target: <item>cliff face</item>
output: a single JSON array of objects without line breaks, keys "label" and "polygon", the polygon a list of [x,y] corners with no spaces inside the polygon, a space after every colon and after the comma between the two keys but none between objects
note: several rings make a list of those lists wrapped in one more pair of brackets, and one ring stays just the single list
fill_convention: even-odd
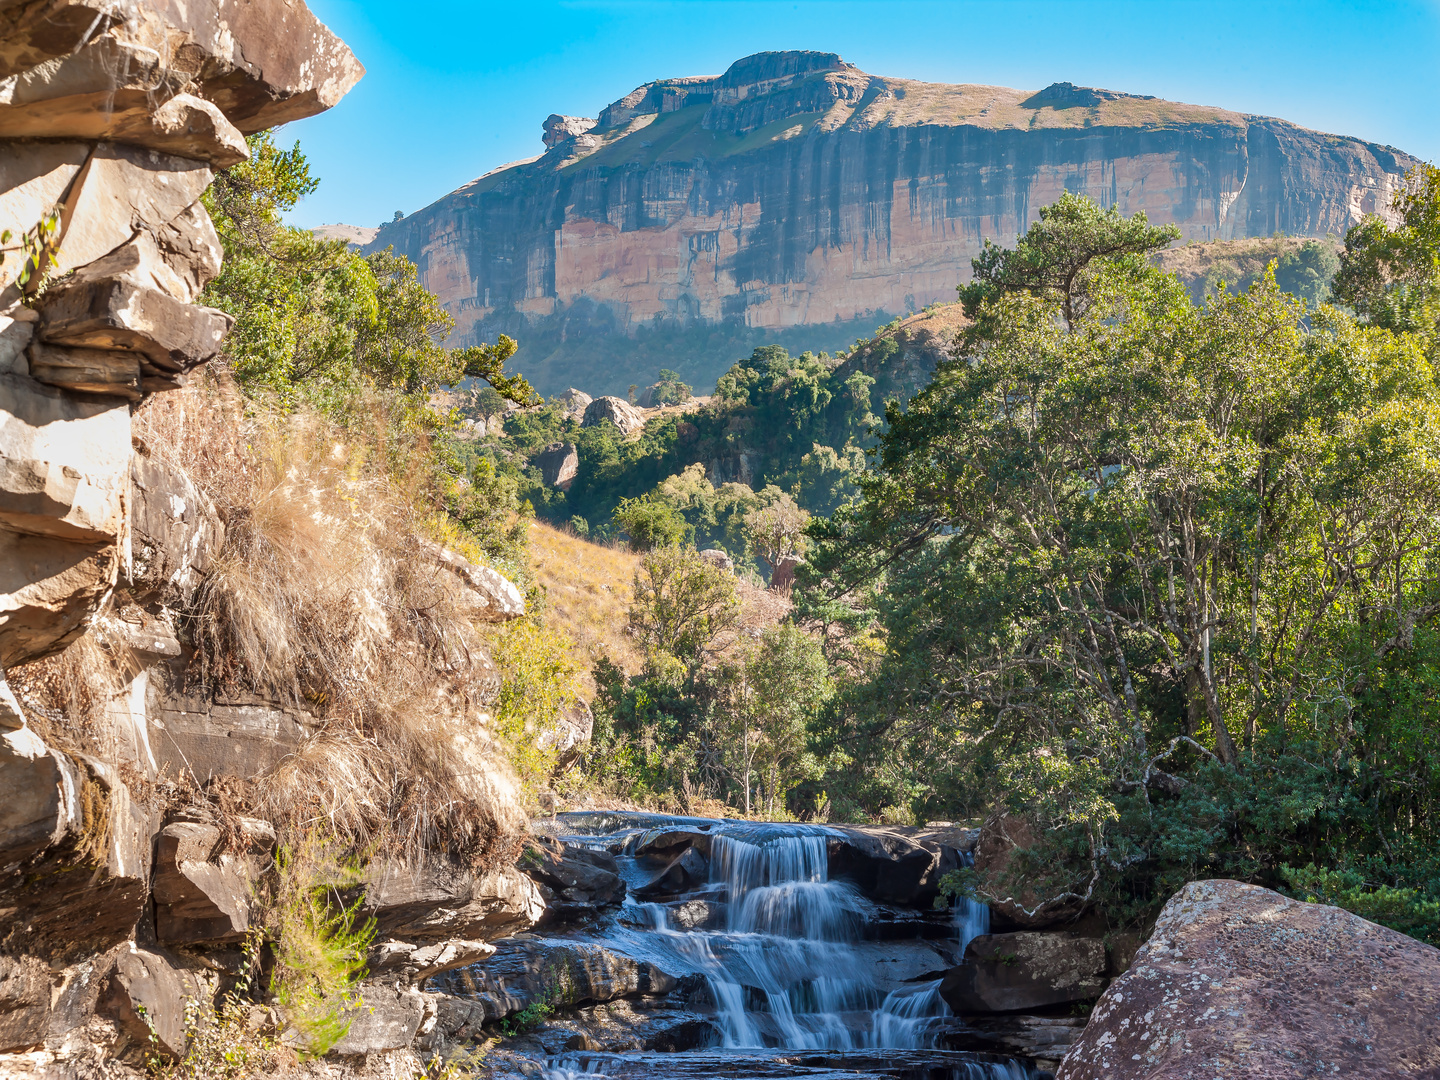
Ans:
[{"label": "cliff face", "polygon": [[[628,370],[624,345],[595,348],[597,330],[627,338],[688,327],[726,328],[727,334],[674,339],[699,351],[730,350],[685,373],[699,383],[713,377],[754,336],[832,347],[854,336],[850,329],[952,297],[985,238],[1010,243],[1064,190],[1080,191],[1129,214],[1143,210],[1154,223],[1178,223],[1186,240],[1340,233],[1369,213],[1386,213],[1391,195],[1414,159],[1393,149],[1301,129],[1285,121],[1059,84],[1036,93],[987,86],[934,84],[865,74],[831,53],[763,53],[737,62],[720,77],[663,80],[642,86],[604,110],[596,123],[554,115],[545,123],[545,154],[489,173],[408,218],[382,227],[373,247],[393,246],[411,259],[457,320],[456,341],[469,344],[505,331],[521,339],[520,367],[551,392],[578,377],[593,394],[653,381],[654,370]],[[578,349],[617,365],[602,371],[569,362]]]}]

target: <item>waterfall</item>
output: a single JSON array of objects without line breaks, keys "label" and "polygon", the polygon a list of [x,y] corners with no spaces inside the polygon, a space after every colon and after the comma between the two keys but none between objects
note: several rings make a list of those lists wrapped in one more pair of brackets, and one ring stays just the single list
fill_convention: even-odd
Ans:
[{"label": "waterfall", "polygon": [[[643,903],[627,896],[607,944],[650,960],[665,970],[703,975],[713,1002],[713,1048],[680,1055],[691,1063],[683,1072],[657,1074],[693,1076],[750,1075],[712,1069],[716,1054],[727,1062],[779,1052],[821,1052],[835,1054],[836,1065],[861,1051],[929,1051],[945,1064],[924,1075],[953,1080],[1024,1080],[1035,1073],[1020,1064],[957,1059],[967,1056],[941,1050],[941,1035],[956,1022],[939,992],[941,980],[877,974],[893,957],[882,940],[864,940],[867,925],[875,925],[877,908],[847,881],[830,879],[827,848],[832,834],[823,827],[717,823],[709,836],[709,881],[690,894],[711,907],[703,929],[679,924],[675,915],[681,904]],[[961,897],[950,916],[960,957],[970,940],[989,930],[989,908]],[[606,1075],[622,1063],[590,1054],[553,1060],[545,1075],[553,1080],[584,1075]],[[953,948],[938,947],[936,969],[952,963]]]}]

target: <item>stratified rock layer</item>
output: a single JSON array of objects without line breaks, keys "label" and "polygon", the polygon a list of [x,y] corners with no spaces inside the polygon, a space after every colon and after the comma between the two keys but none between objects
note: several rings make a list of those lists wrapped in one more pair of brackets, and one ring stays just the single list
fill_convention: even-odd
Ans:
[{"label": "stratified rock layer", "polygon": [[[586,131],[574,117],[551,116],[545,123],[545,153],[536,159],[496,169],[419,212],[382,227],[373,248],[393,247],[413,260],[457,321],[456,341],[471,345],[509,331],[523,344],[518,361],[546,392],[560,391],[565,370],[579,376],[587,350],[596,369],[596,336],[678,324],[732,324],[773,332],[812,326],[817,344],[836,323],[910,312],[950,298],[986,238],[1008,244],[1063,192],[1076,191],[1180,229],[1185,240],[1340,233],[1367,213],[1383,213],[1412,158],[1389,147],[1308,131],[1281,120],[1061,84],[1035,92],[867,75],[831,53],[763,53],[739,61],[720,77],[660,80],[612,103]],[[591,388],[612,392],[655,375],[606,369],[584,372]],[[728,345],[690,378],[703,382],[735,360]]]},{"label": "stratified rock layer", "polygon": [[1116,980],[1099,1000],[1083,1033],[1065,1058],[1056,1080],[1191,1080],[1196,1077],[1277,1080],[1322,1075],[1352,1078],[1440,1076],[1440,950],[1336,908],[1298,902],[1266,889],[1226,880],[1192,882],[1170,900],[1128,972]]}]

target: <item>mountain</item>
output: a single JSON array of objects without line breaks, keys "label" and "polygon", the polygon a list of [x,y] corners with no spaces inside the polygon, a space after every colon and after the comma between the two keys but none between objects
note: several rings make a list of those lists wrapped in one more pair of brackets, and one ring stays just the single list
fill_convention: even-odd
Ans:
[{"label": "mountain", "polygon": [[1009,244],[1064,190],[1080,191],[1129,214],[1143,210],[1153,222],[1179,224],[1184,241],[1340,234],[1368,213],[1383,213],[1413,158],[1395,149],[1303,129],[1285,121],[1057,82],[1038,92],[871,76],[827,52],[777,52],[745,57],[719,76],[666,79],[640,86],[591,119],[553,115],[545,121],[542,155],[493,170],[409,217],[382,226],[371,248],[391,246],[412,259],[456,320],[455,344],[469,344],[507,332],[522,342],[516,365],[548,393],[574,383],[603,394],[650,383],[664,366],[702,388],[758,343],[775,341],[791,348],[836,349],[888,319],[952,298],[985,238]]}]

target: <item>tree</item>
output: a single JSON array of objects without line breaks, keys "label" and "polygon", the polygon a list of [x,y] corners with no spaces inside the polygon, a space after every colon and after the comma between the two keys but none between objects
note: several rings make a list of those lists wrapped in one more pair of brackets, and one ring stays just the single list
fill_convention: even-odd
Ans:
[{"label": "tree", "polygon": [[661,369],[658,374],[658,380],[655,386],[651,404],[656,406],[681,404],[691,399],[692,387],[682,382],[678,373],[668,369]]},{"label": "tree", "polygon": [[718,637],[736,626],[740,608],[733,574],[710,563],[693,550],[673,545],[654,549],[645,555],[634,577],[632,602],[629,612],[629,629],[649,655],[674,657],[683,665],[690,681],[713,652]]},{"label": "tree", "polygon": [[[995,802],[1035,815],[1048,828],[1041,863],[1057,870],[1053,901],[1151,893],[1125,876],[1179,874],[1174,853],[1241,874],[1263,848],[1271,864],[1327,841],[1351,844],[1402,874],[1427,875],[1422,858],[1395,863],[1399,832],[1436,829],[1437,773],[1417,748],[1426,720],[1396,724],[1392,704],[1365,718],[1358,703],[1397,656],[1435,632],[1440,599],[1440,400],[1422,336],[1362,326],[1330,307],[1309,314],[1267,275],[1247,293],[1221,295],[1197,310],[1177,281],[1127,255],[1094,258],[1085,270],[1084,302],[1062,319],[1063,290],[998,289],[977,299],[976,323],[929,387],[889,418],[874,470],[861,478],[862,503],[840,510],[811,561],[824,600],[872,608],[885,631],[884,660],[839,710],[842,740],[879,776],[895,763],[894,791],[920,774],[930,815]],[[1378,770],[1363,785],[1391,837],[1381,843],[1323,831],[1295,787],[1349,786],[1362,761]],[[1361,731],[1389,730],[1382,745]]]},{"label": "tree", "polygon": [[747,513],[743,519],[748,550],[768,566],[772,581],[776,570],[786,559],[799,559],[804,553],[804,531],[811,516],[798,506],[788,493],[776,491],[768,504]]},{"label": "tree", "polygon": [[1177,226],[1150,227],[1143,212],[1126,219],[1115,206],[1103,209],[1087,197],[1066,192],[1053,204],[1040,210],[1041,220],[1029,228],[1013,249],[1003,249],[987,239],[973,266],[973,282],[958,289],[967,317],[975,318],[986,301],[994,301],[1006,293],[1018,291],[1056,300],[1067,324],[1072,330],[1089,305],[1089,271],[1095,260],[1113,260],[1127,256],[1139,256],[1164,247],[1181,236]]},{"label": "tree", "polygon": [[797,781],[819,775],[819,764],[809,748],[809,727],[834,691],[821,643],[791,623],[783,623],[766,629],[743,665],[743,682],[736,711],[742,729],[739,750],[745,812],[751,812],[751,776],[758,771],[765,794],[767,814],[774,816],[776,804]]},{"label": "tree", "polygon": [[1399,331],[1421,331],[1433,334],[1440,323],[1440,167],[1421,165],[1407,175],[1404,188],[1395,195],[1391,206],[1401,214],[1401,224],[1393,229],[1374,216],[1349,229],[1334,286],[1334,297],[1352,307],[1360,317],[1373,324]]},{"label": "tree", "polygon": [[623,499],[612,515],[612,521],[629,537],[631,549],[635,551],[645,551],[678,544],[685,540],[693,531],[679,511],[666,502],[648,497]]}]

